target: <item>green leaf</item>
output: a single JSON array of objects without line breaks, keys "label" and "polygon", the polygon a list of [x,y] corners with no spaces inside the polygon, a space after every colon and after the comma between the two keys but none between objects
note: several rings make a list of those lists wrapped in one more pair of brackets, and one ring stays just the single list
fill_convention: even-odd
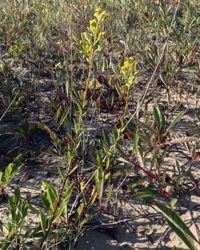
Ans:
[{"label": "green leaf", "polygon": [[46,234],[47,220],[47,219],[45,215],[41,210],[40,213],[40,220],[42,231],[44,235]]},{"label": "green leaf", "polygon": [[71,196],[73,191],[74,185],[74,183],[71,183],[71,184],[65,192],[63,196],[63,200],[59,209],[55,216],[54,220],[55,222],[58,218],[59,219],[68,203],[70,198],[71,198]]},{"label": "green leaf", "polygon": [[80,204],[76,211],[75,220],[75,224],[79,219],[81,214],[84,208],[84,203],[80,203]]},{"label": "green leaf", "polygon": [[96,187],[97,191],[98,197],[100,200],[101,194],[101,183],[99,177],[99,169],[97,169],[95,174],[94,177]]},{"label": "green leaf", "polygon": [[192,238],[187,237],[180,229],[181,228],[177,228],[173,223],[170,222],[172,221],[167,220],[167,221],[169,225],[172,229],[180,238],[189,248],[191,250],[197,250],[193,243],[194,242],[190,239]]},{"label": "green leaf", "polygon": [[199,123],[200,123],[200,116],[196,114],[195,115],[196,117]]},{"label": "green leaf", "polygon": [[200,131],[198,127],[190,125],[191,124],[186,124],[186,126],[191,132],[192,130],[192,133],[199,135],[200,133]]},{"label": "green leaf", "polygon": [[159,113],[158,108],[154,107],[153,111],[155,123],[158,129],[159,131],[161,127],[161,122]]},{"label": "green leaf", "polygon": [[49,201],[50,206],[52,210],[53,211],[55,204],[58,200],[59,199],[59,195],[57,190],[52,186],[44,181],[42,181],[42,185],[46,190],[47,188],[47,196],[46,196],[48,201]]},{"label": "green leaf", "polygon": [[22,215],[22,219],[24,220],[27,215],[29,207],[30,207],[29,199],[27,198],[26,198],[23,203],[22,208],[22,213],[21,211]]},{"label": "green leaf", "polygon": [[116,155],[117,156],[113,156],[113,159],[117,161],[125,163],[130,164],[128,161],[121,157],[119,157]]},{"label": "green leaf", "polygon": [[32,236],[35,238],[43,238],[44,236],[43,231],[42,233],[41,223],[40,223],[37,228],[33,231]]},{"label": "green leaf", "polygon": [[113,139],[113,144],[115,145],[117,141],[118,136],[118,132],[116,127],[114,126],[112,131]]},{"label": "green leaf", "polygon": [[63,196],[63,199],[68,202],[72,194],[73,189],[74,187],[74,183],[71,183],[67,190],[65,192]]},{"label": "green leaf", "polygon": [[110,140],[108,134],[104,128],[102,131],[103,140],[107,148],[110,148]]},{"label": "green leaf", "polygon": [[47,198],[47,197],[46,193],[42,191],[40,194],[40,197],[47,211],[49,211],[50,207],[50,204]]},{"label": "green leaf", "polygon": [[60,176],[63,182],[64,180],[65,182],[65,178],[66,178],[62,171],[60,167],[58,165],[58,171]]},{"label": "green leaf", "polygon": [[63,114],[59,122],[58,130],[60,128],[66,119],[69,111],[67,109]]},{"label": "green leaf", "polygon": [[48,188],[47,193],[47,198],[48,200],[52,211],[54,211],[56,201],[58,201],[54,198],[56,197],[54,196],[52,188]]},{"label": "green leaf", "polygon": [[103,163],[101,153],[97,151],[97,163],[100,168],[100,172],[103,173]]},{"label": "green leaf", "polygon": [[12,200],[12,201],[14,204],[18,204],[18,203],[20,199],[20,192],[19,188],[16,188],[13,195]]},{"label": "green leaf", "polygon": [[145,142],[151,143],[150,142],[152,141],[150,139],[146,134],[138,133],[139,137]]},{"label": "green leaf", "polygon": [[[168,222],[170,226],[177,234],[185,243],[188,247],[192,246],[192,244],[190,240],[189,241],[188,236],[190,237],[197,242],[198,242],[196,238],[192,233],[189,228],[188,228],[180,217],[174,212],[170,209],[166,207],[165,206],[158,203],[154,204],[159,208],[162,214],[164,215]],[[190,249],[194,249],[196,248],[192,248]]]},{"label": "green leaf", "polygon": [[176,123],[179,122],[185,113],[185,111],[181,111],[175,118],[171,123],[167,129],[168,131],[173,128]]},{"label": "green leaf", "polygon": [[3,177],[2,179],[3,174],[4,173],[0,172],[0,188],[2,185],[2,181]]},{"label": "green leaf", "polygon": [[137,131],[136,131],[134,135],[134,148],[136,157],[140,165],[143,166],[144,165],[143,162],[141,155],[138,148],[139,137]]},{"label": "green leaf", "polygon": [[10,163],[5,170],[5,185],[7,185],[13,178],[20,169],[22,166],[21,162],[22,158],[22,155],[21,154],[19,155],[14,159],[13,163]]},{"label": "green leaf", "polygon": [[160,147],[158,146],[153,152],[152,158],[151,161],[151,167],[154,167],[155,165],[155,161],[156,163],[158,152],[159,154]]},{"label": "green leaf", "polygon": [[174,207],[174,206],[177,202],[178,200],[175,198],[170,201],[170,206],[173,207]]},{"label": "green leaf", "polygon": [[50,186],[47,191],[47,198],[49,201],[52,211],[53,211],[54,207],[55,209],[55,204],[58,200],[59,197],[58,192],[53,186]]},{"label": "green leaf", "polygon": [[130,189],[128,190],[133,189],[137,186],[147,181],[149,179],[141,179],[137,180],[127,186],[127,188]]},{"label": "green leaf", "polygon": [[109,188],[109,189],[106,199],[105,203],[105,207],[107,207],[109,201],[113,190],[113,183]]},{"label": "green leaf", "polygon": [[165,76],[163,75],[165,74],[160,74],[160,78],[163,83],[164,85],[165,83],[166,88],[168,84]]},{"label": "green leaf", "polygon": [[63,106],[59,106],[59,107],[56,112],[55,117],[55,122],[58,123],[58,119],[59,119],[62,107]]},{"label": "green leaf", "polygon": [[156,134],[156,131],[151,127],[145,123],[141,122],[141,123],[147,130],[153,134]]},{"label": "green leaf", "polygon": [[133,196],[133,198],[145,198],[158,196],[160,195],[159,192],[151,189],[142,189],[138,191],[136,195]]}]

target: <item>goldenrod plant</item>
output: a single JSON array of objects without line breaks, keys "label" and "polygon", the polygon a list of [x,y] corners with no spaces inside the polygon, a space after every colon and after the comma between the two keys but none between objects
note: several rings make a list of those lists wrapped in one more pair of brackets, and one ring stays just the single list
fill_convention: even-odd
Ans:
[{"label": "goldenrod plant", "polygon": [[[138,227],[138,222],[134,215],[139,198],[146,207],[153,208],[160,213],[153,213],[154,218],[159,215],[160,221],[163,225],[162,238],[155,237],[154,248],[162,248],[167,247],[175,249],[174,242],[165,241],[164,228],[173,230],[190,250],[195,250],[199,242],[182,218],[180,211],[190,209],[190,198],[199,194],[198,178],[199,172],[200,143],[199,139],[200,129],[199,104],[200,88],[199,24],[200,2],[195,0],[156,1],[152,0],[109,0],[105,1],[73,0],[6,0],[0,2],[0,143],[0,208],[3,215],[0,221],[0,246],[2,250],[18,249],[59,250],[64,249],[73,250],[85,230],[101,228],[102,221],[110,227],[116,226],[122,222],[134,228]],[[125,203],[132,202],[128,212],[129,219],[117,214],[117,205],[119,201]],[[23,190],[30,185],[32,180],[36,186],[36,191]],[[145,211],[145,219],[152,217]]]}]

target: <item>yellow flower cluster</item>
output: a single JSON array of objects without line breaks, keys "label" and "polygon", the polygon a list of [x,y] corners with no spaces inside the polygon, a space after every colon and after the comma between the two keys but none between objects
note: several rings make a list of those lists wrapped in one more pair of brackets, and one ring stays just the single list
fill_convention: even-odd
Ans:
[{"label": "yellow flower cluster", "polygon": [[124,65],[121,67],[121,71],[123,75],[126,75],[127,73],[127,71],[133,70],[134,62],[134,61],[133,57],[129,57],[131,58],[127,58],[125,62],[124,61]]},{"label": "yellow flower cluster", "polygon": [[109,16],[105,10],[100,13],[101,9],[100,8],[96,8],[94,16],[97,18],[98,22],[99,23],[104,22]]},{"label": "yellow flower cluster", "polygon": [[122,75],[121,75],[126,82],[126,84],[128,87],[129,88],[133,85],[135,77],[136,76],[138,72],[136,70],[137,61],[135,61],[133,57],[130,57],[126,59],[122,67],[121,66],[121,71]]},{"label": "yellow flower cluster", "polygon": [[89,21],[89,31],[82,33],[82,39],[80,42],[80,43],[82,47],[81,53],[86,55],[87,56],[86,60],[90,63],[92,62],[92,58],[93,54],[104,50],[105,46],[105,42],[104,39],[105,33],[103,30],[103,25],[109,15],[104,11],[102,11],[102,13],[100,8],[95,9],[94,18]]}]

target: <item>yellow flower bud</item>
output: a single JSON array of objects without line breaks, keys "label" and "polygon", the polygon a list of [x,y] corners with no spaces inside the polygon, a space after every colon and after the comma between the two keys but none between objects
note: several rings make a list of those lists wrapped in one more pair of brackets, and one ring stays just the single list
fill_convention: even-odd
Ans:
[{"label": "yellow flower bud", "polygon": [[101,9],[99,7],[97,8],[96,8],[95,12],[100,12]]}]

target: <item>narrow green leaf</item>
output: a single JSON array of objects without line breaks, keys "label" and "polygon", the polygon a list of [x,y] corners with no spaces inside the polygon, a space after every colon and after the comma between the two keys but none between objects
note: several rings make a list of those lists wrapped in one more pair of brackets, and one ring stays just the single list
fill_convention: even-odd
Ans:
[{"label": "narrow green leaf", "polygon": [[147,179],[140,179],[138,180],[137,180],[127,186],[129,190],[132,189],[133,189],[139,185],[147,181]]},{"label": "narrow green leaf", "polygon": [[99,169],[97,169],[95,175],[94,174],[95,185],[97,190],[98,198],[100,198],[101,192],[101,185],[99,177]]},{"label": "narrow green leaf", "polygon": [[60,128],[66,119],[68,114],[68,110],[65,110],[65,111],[62,116],[59,122],[58,130]]},{"label": "narrow green leaf", "polygon": [[144,165],[143,162],[141,155],[138,148],[139,137],[137,131],[136,131],[134,135],[134,148],[136,157],[140,165],[143,166]]},{"label": "narrow green leaf", "polygon": [[139,137],[145,142],[151,143],[149,142],[151,142],[150,138],[145,135],[147,134],[138,133]]},{"label": "narrow green leaf", "polygon": [[191,250],[197,250],[191,238],[190,238],[180,230],[180,226],[179,228],[174,225],[171,221],[167,219],[167,221],[169,225],[172,229],[180,238],[189,248]]},{"label": "narrow green leaf", "polygon": [[154,167],[155,165],[155,161],[156,163],[158,152],[159,154],[160,147],[158,146],[153,152],[152,158],[151,161],[151,167]]},{"label": "narrow green leaf", "polygon": [[[187,236],[189,236],[197,242],[198,242],[196,238],[192,233],[189,228],[188,228],[180,217],[174,212],[170,209],[166,207],[165,206],[158,203],[156,203],[156,205],[160,210],[162,213],[170,223],[170,226],[174,225],[173,226],[173,230],[175,230],[179,233],[178,235],[185,243],[185,237],[187,240]],[[181,231],[181,235],[180,233]],[[184,234],[184,238],[183,236]]]},{"label": "narrow green leaf", "polygon": [[55,216],[54,220],[55,222],[58,218],[59,219],[67,205],[72,194],[73,189],[74,187],[74,183],[71,183],[71,184],[65,192],[63,196],[63,200],[59,209]]},{"label": "narrow green leaf", "polygon": [[196,117],[199,123],[200,123],[200,116],[196,114],[195,115]]},{"label": "narrow green leaf", "polygon": [[97,161],[98,165],[100,168],[100,172],[103,173],[103,163],[101,153],[97,151]]},{"label": "narrow green leaf", "polygon": [[59,106],[59,107],[56,112],[55,116],[55,120],[56,124],[58,123],[58,119],[59,119],[62,107],[63,106]]},{"label": "narrow green leaf", "polygon": [[102,131],[102,133],[103,139],[105,144],[107,148],[110,148],[110,140],[108,134],[104,128]]},{"label": "narrow green leaf", "polygon": [[55,198],[53,191],[51,187],[49,187],[47,191],[47,198],[48,200],[52,211],[54,211],[56,201],[57,201]]},{"label": "narrow green leaf", "polygon": [[105,179],[104,174],[102,174],[102,177],[100,181],[100,192],[99,199],[102,199],[104,187],[104,182],[106,178]]},{"label": "narrow green leaf", "polygon": [[164,85],[167,86],[168,84],[167,83],[166,76],[165,78],[164,74],[160,74],[160,78]]},{"label": "narrow green leaf", "polygon": [[179,174],[181,171],[179,161],[175,159],[175,166]]},{"label": "narrow green leaf", "polygon": [[158,110],[155,106],[153,110],[153,111],[155,123],[156,125],[158,130],[160,130],[161,124],[161,122]]},{"label": "narrow green leaf", "polygon": [[130,164],[128,161],[121,157],[115,156],[113,158],[117,161],[125,163]]},{"label": "narrow green leaf", "polygon": [[63,199],[68,202],[72,194],[74,186],[74,182],[73,184],[72,182],[65,192],[63,196]]},{"label": "narrow green leaf", "polygon": [[176,123],[179,122],[185,113],[185,111],[181,111],[175,118],[171,123],[167,129],[168,131],[173,128]]},{"label": "narrow green leaf", "polygon": [[20,192],[19,188],[16,188],[13,195],[12,200],[12,201],[14,204],[18,204],[18,203],[20,199]]},{"label": "narrow green leaf", "polygon": [[40,220],[42,231],[44,235],[46,234],[47,220],[46,216],[45,215],[41,210],[39,216],[40,214]]},{"label": "narrow green leaf", "polygon": [[138,191],[136,195],[133,196],[133,198],[145,198],[157,196],[161,195],[158,193],[160,192],[151,189],[142,189]]},{"label": "narrow green leaf", "polygon": [[150,126],[145,123],[141,122],[141,123],[147,130],[153,134],[156,134],[156,131]]},{"label": "narrow green leaf", "polygon": [[0,172],[0,186],[2,186],[2,181],[3,177],[2,179],[3,174],[4,173]]},{"label": "narrow green leaf", "polygon": [[80,216],[84,208],[84,203],[81,203],[77,209],[76,211],[75,220],[75,224],[80,218]]},{"label": "narrow green leaf", "polygon": [[107,207],[109,201],[113,190],[113,183],[109,188],[109,189],[105,203],[105,207]]},{"label": "narrow green leaf", "polygon": [[58,171],[60,176],[63,182],[64,180],[65,182],[65,178],[66,178],[62,171],[60,167],[58,165]]},{"label": "narrow green leaf", "polygon": [[10,163],[5,170],[5,184],[7,185],[13,178],[20,169],[22,166],[21,162],[22,158],[22,155],[21,154],[19,155],[14,159],[13,163]]},{"label": "narrow green leaf", "polygon": [[191,132],[192,130],[192,133],[199,135],[200,133],[200,129],[198,127],[188,124],[186,124],[186,126]]},{"label": "narrow green leaf", "polygon": [[49,211],[50,207],[50,204],[47,198],[47,196],[45,192],[41,192],[40,195],[40,197],[47,211]]},{"label": "narrow green leaf", "polygon": [[112,131],[113,139],[113,143],[115,146],[118,136],[117,128],[114,126]]}]

